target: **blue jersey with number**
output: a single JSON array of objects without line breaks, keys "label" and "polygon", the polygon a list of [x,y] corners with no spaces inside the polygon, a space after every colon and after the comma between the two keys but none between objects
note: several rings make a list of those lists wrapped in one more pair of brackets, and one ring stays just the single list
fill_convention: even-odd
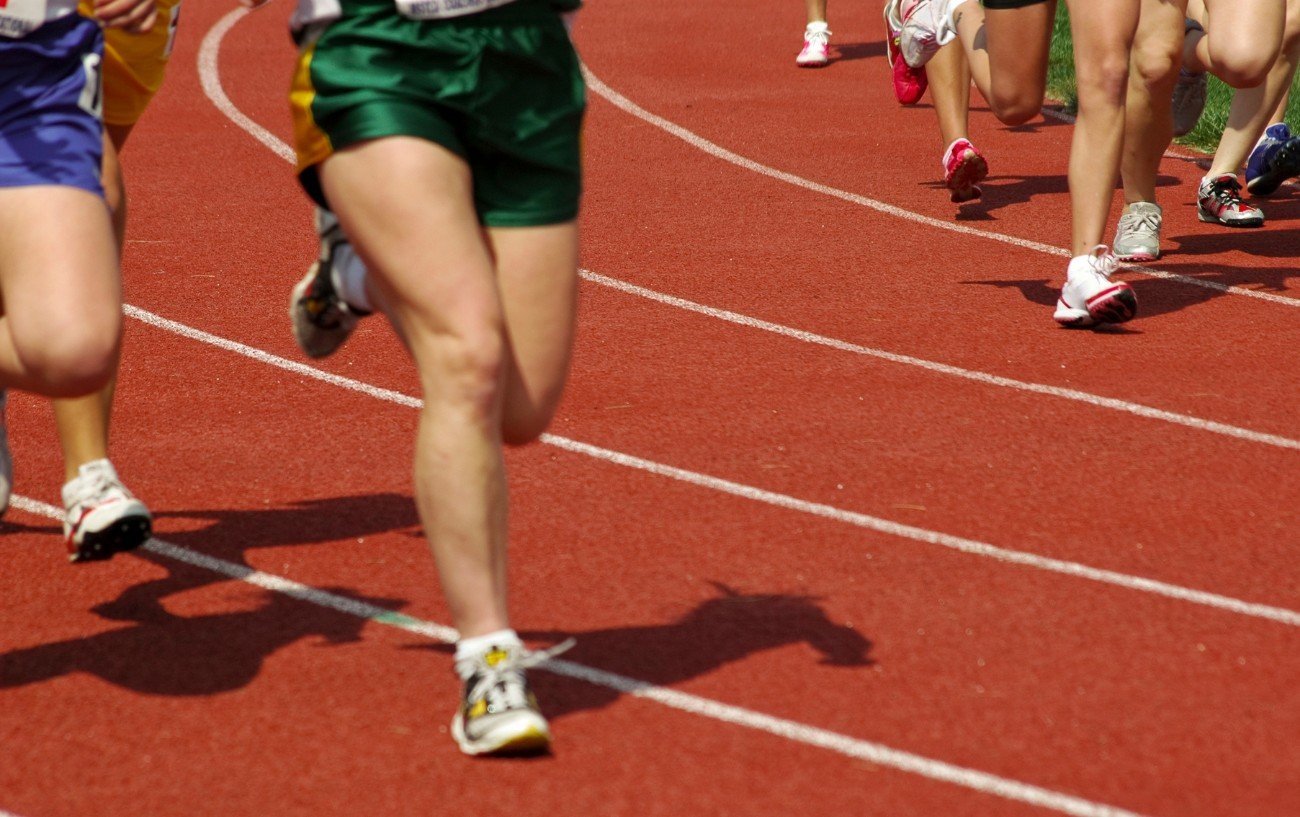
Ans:
[{"label": "blue jersey with number", "polygon": [[102,140],[100,77],[103,44],[101,28],[92,20],[73,14],[46,23],[20,38],[0,37],[0,187],[43,185],[71,186],[102,195],[100,179]]}]

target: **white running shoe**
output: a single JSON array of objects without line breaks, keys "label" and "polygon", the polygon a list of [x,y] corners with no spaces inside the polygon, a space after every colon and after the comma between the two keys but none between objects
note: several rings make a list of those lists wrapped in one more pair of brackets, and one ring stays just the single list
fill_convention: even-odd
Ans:
[{"label": "white running shoe", "polygon": [[919,68],[927,63],[941,47],[956,37],[956,31],[949,16],[947,0],[889,0],[885,10],[886,19],[891,27],[899,32],[899,50],[905,63],[913,68]]},{"label": "white running shoe", "polygon": [[573,645],[572,639],[545,651],[529,652],[520,644],[490,647],[481,654],[458,660],[454,668],[465,684],[461,706],[452,721],[452,734],[463,753],[471,755],[500,754],[531,754],[544,752],[550,747],[551,733],[525,678],[525,669],[542,663]]},{"label": "white running shoe", "polygon": [[108,559],[116,553],[132,550],[148,540],[151,534],[152,517],[146,506],[132,495],[123,485],[109,459],[100,459],[80,466],[78,476],[63,486],[62,496],[65,507],[64,533],[70,561],[78,562]]},{"label": "white running shoe", "polygon": [[809,24],[805,31],[803,48],[796,59],[796,64],[801,67],[819,67],[827,65],[829,61],[828,48],[828,41],[831,33],[824,24]]},{"label": "white running shoe", "polygon": [[1111,276],[1118,266],[1117,259],[1105,245],[1098,245],[1087,255],[1072,259],[1053,318],[1060,324],[1071,327],[1087,327],[1102,323],[1118,324],[1128,321],[1136,314],[1137,304],[1135,295],[1128,283],[1112,281]]},{"label": "white running shoe", "polygon": [[7,407],[7,393],[6,389],[0,389],[0,515],[4,514],[8,507],[11,500],[13,471],[12,456],[8,444],[5,417],[5,411]]}]

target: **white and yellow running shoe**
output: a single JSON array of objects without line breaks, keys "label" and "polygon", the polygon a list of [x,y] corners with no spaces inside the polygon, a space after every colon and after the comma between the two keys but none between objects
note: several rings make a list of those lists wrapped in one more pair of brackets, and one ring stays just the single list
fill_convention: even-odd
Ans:
[{"label": "white and yellow running shoe", "polygon": [[527,682],[524,670],[542,663],[573,645],[570,640],[546,651],[530,652],[520,644],[492,645],[481,653],[456,660],[455,670],[464,683],[462,703],[452,722],[452,734],[463,753],[472,755],[536,754],[547,752],[551,742],[550,729]]}]

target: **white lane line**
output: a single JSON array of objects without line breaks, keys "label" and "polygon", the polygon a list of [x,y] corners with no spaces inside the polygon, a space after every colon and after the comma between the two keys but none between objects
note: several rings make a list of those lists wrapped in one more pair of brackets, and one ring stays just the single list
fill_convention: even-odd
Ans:
[{"label": "white lane line", "polygon": [[295,164],[296,158],[294,150],[277,137],[240,111],[227,96],[221,84],[218,61],[221,43],[225,35],[249,12],[241,8],[237,8],[220,19],[207,34],[201,43],[197,59],[200,82],[205,94],[224,115],[284,160]]},{"label": "white lane line", "polygon": [[[583,269],[580,274],[587,281],[664,304],[744,326],[775,333],[786,337],[835,349],[917,367],[986,384],[1071,400],[1249,441],[1287,449],[1300,450],[1300,441],[1284,437],[1158,409],[1127,401],[1095,395],[1080,391],[1012,379],[854,344],[685,300]],[[222,18],[204,38],[199,55],[199,69],[205,91],[213,102],[222,112],[287,161],[294,161],[293,150],[235,108],[222,88],[219,75],[218,56],[222,39],[247,11],[237,8]],[[1053,248],[1029,242],[1025,246],[1055,253]],[[947,223],[916,216],[940,226]],[[888,207],[872,201],[873,206]]]},{"label": "white lane line", "polygon": [[855,344],[701,304],[628,283],[586,270],[580,270],[583,279],[630,294],[727,322],[772,333],[804,342],[920,368],[989,385],[1061,398],[1240,439],[1290,450],[1300,450],[1300,440],[1251,430],[1187,415],[1162,410],[1136,403],[1097,395],[1077,390],[1018,380]]},{"label": "white lane line", "polygon": [[[583,70],[590,89],[621,110],[684,141],[702,152],[755,173],[899,218],[950,232],[985,239],[1064,258],[1069,256],[1068,250],[1029,240],[978,229],[951,221],[939,220],[873,199],[822,184],[767,166],[726,149],[669,120],[647,111],[606,85],[585,66]],[[1201,287],[1228,294],[1240,295],[1291,307],[1300,307],[1300,300],[1258,290],[1248,289],[1128,263],[1124,268],[1153,277]]]},{"label": "white lane line", "polygon": [[[543,434],[541,442],[571,452],[724,493],[906,539],[1008,563],[1075,577],[1288,625],[1300,627],[1300,612],[1238,599],[1145,578],[997,546],[805,500],[660,463],[551,434]],[[423,405],[418,398],[329,373],[162,317],[128,305],[126,315],[169,332],[251,358],[259,362],[392,403],[415,408]]]},{"label": "white lane line", "polygon": [[[648,682],[561,659],[551,659],[539,665],[541,669],[658,703],[675,710],[750,729],[933,780],[1079,817],[1142,817],[1134,812],[918,755],[877,743],[671,689]],[[348,615],[389,626],[451,645],[458,636],[453,628],[309,586],[153,538],[141,546],[150,552]],[[63,509],[22,496],[13,496],[12,505],[26,512],[61,520]]]}]

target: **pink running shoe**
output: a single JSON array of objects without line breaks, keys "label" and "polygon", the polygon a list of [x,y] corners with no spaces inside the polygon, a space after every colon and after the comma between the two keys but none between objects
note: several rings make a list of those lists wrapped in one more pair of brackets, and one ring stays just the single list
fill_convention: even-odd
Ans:
[{"label": "pink running shoe", "polygon": [[886,43],[887,57],[890,66],[894,92],[899,103],[905,105],[913,105],[921,99],[929,85],[925,67],[913,68],[904,61],[899,50],[900,32],[892,26],[890,15],[891,4],[887,3],[883,10],[887,33]]},{"label": "pink running shoe", "polygon": [[988,176],[988,162],[966,138],[959,138],[948,147],[943,158],[945,186],[950,190],[952,203],[961,203],[980,198],[983,192],[977,184]]},{"label": "pink running shoe", "polygon": [[828,42],[831,33],[824,24],[811,23],[806,29],[803,48],[796,59],[796,64],[801,67],[821,67],[829,63]]}]

